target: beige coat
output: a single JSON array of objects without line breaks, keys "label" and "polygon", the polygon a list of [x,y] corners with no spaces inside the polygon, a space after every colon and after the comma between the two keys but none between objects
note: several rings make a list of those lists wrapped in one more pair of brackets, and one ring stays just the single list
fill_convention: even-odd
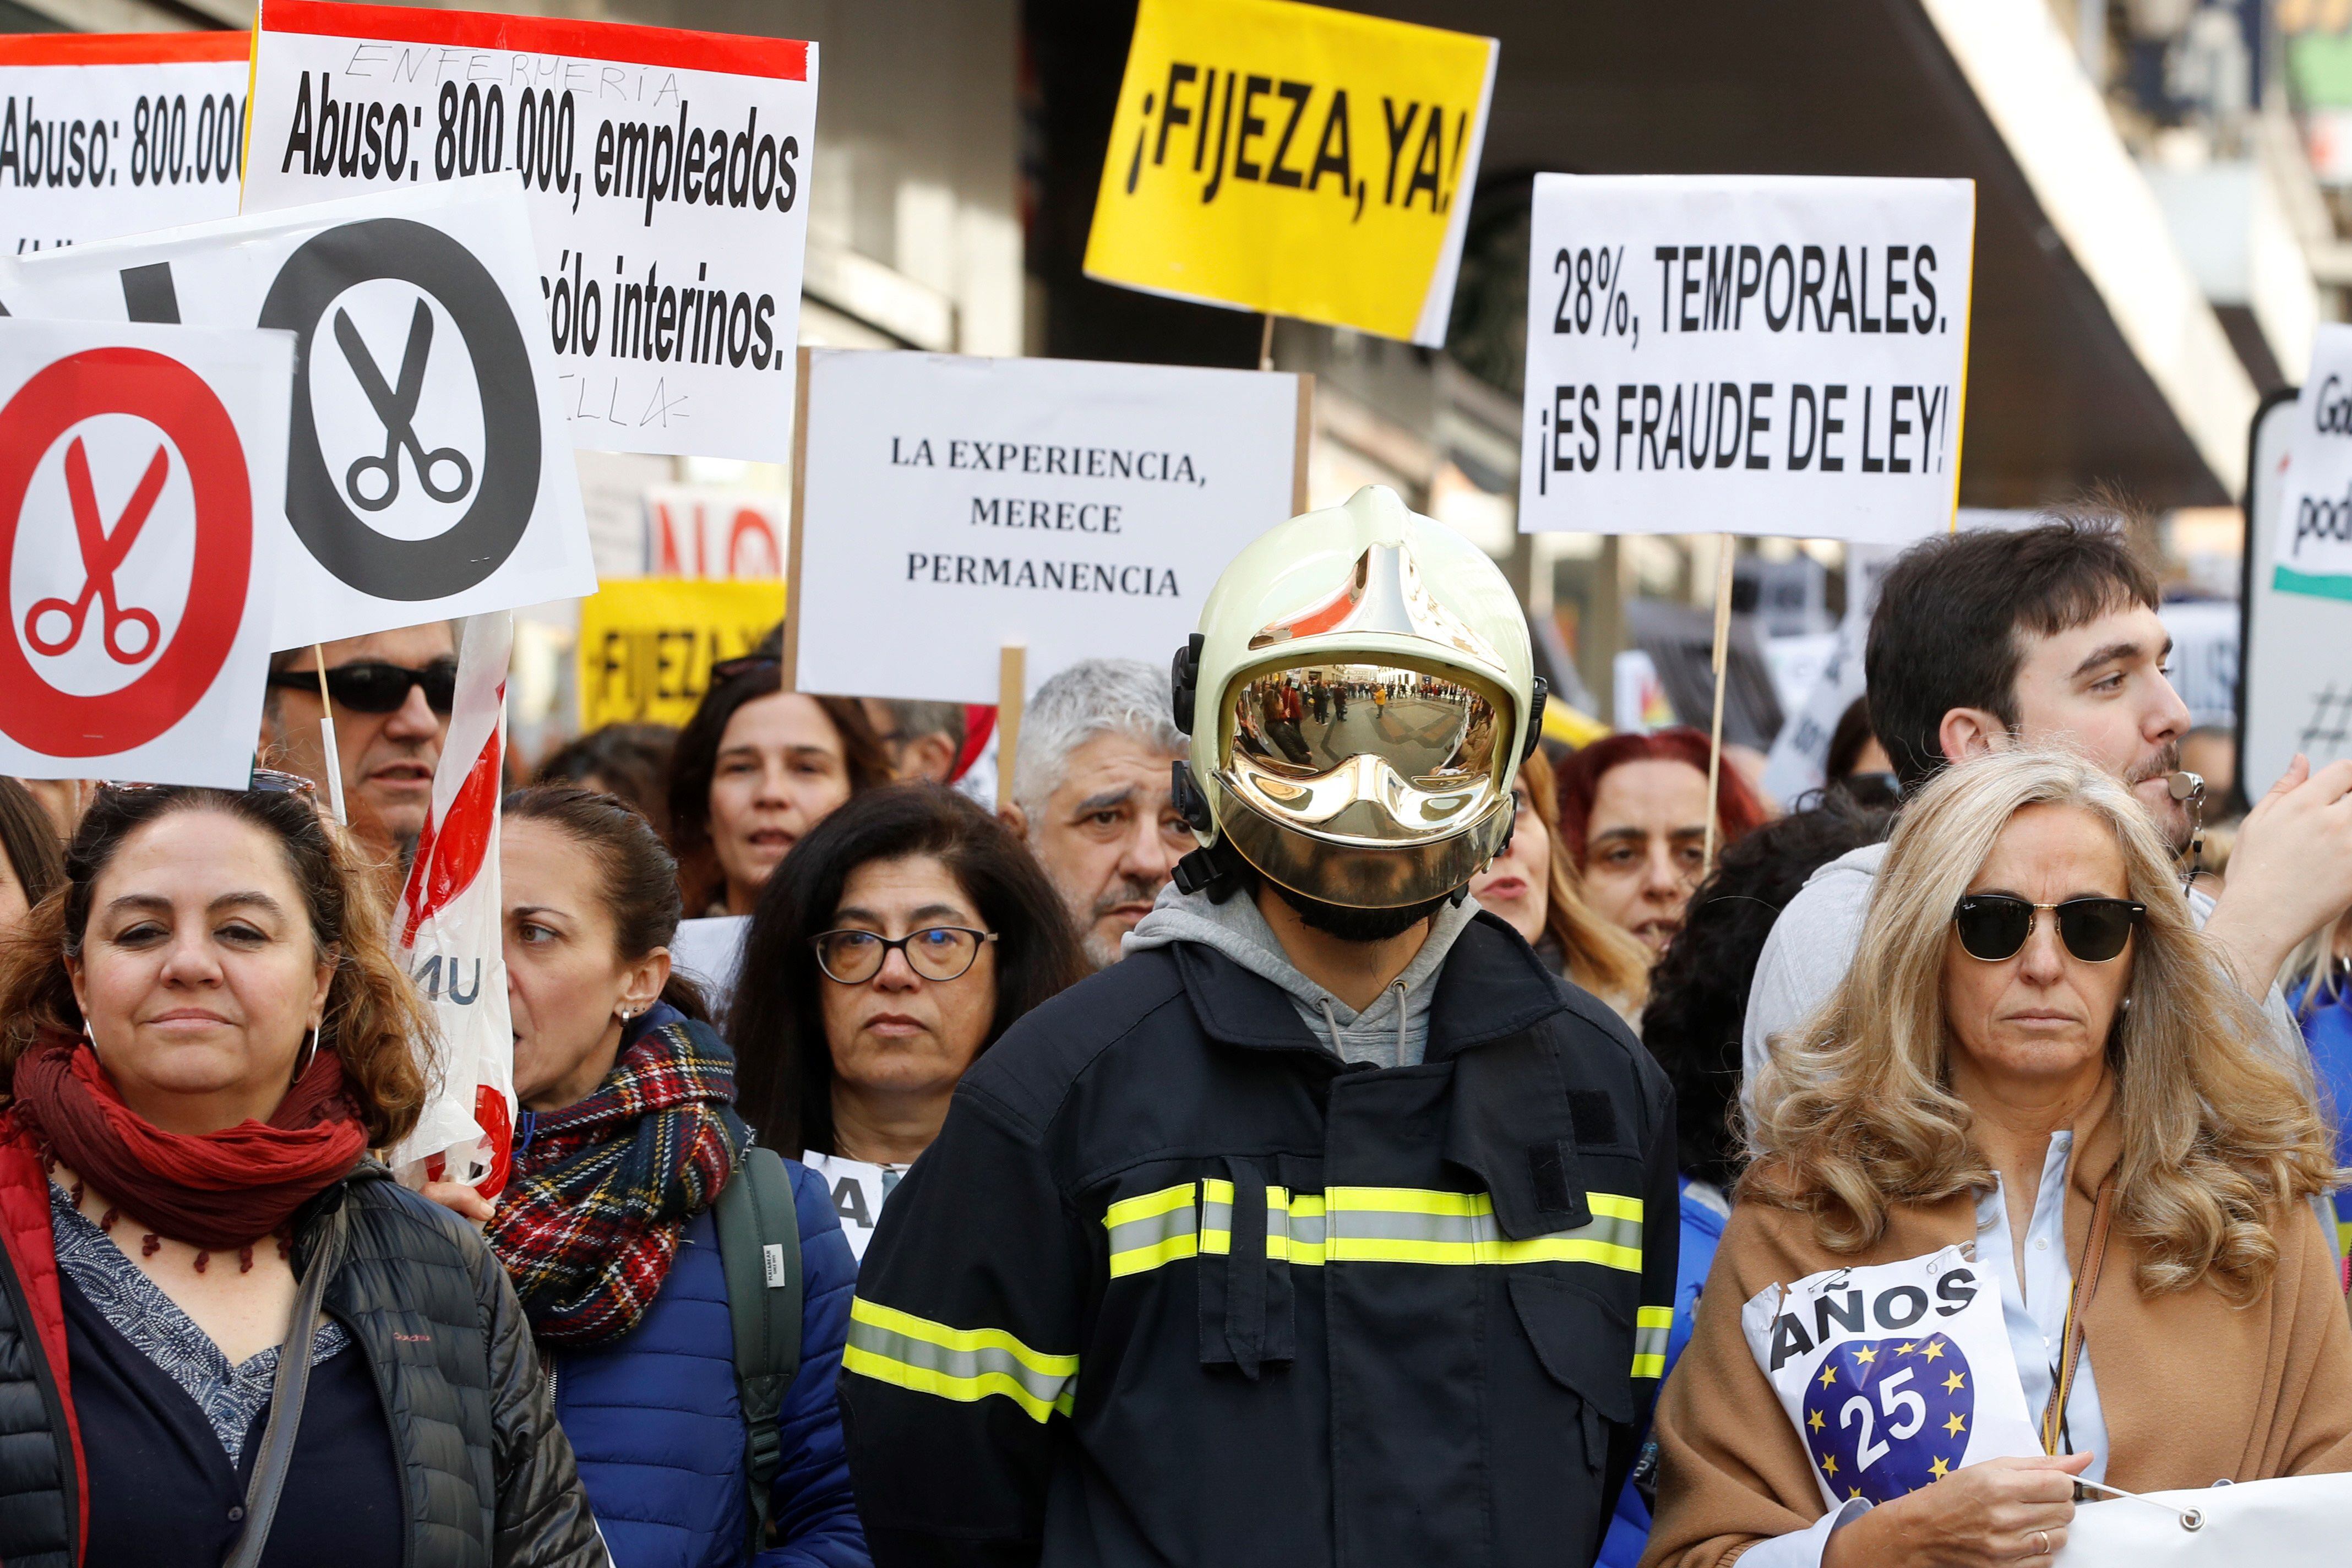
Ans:
[{"label": "beige coat", "polygon": [[[2133,1492],[2352,1469],[2352,1331],[2331,1254],[2308,1204],[2294,1203],[2278,1234],[2279,1266],[2269,1293],[2248,1307],[2234,1307],[2210,1285],[2150,1299],[2135,1286],[2136,1248],[2114,1231],[2101,1282],[2084,1318],[2086,1357],[2094,1368],[2109,1442],[2107,1482]],[[1878,1243],[1856,1256],[1832,1256],[1816,1241],[1809,1215],[1748,1202],[1735,1208],[1701,1297],[1692,1338],[1662,1394],[1655,1423],[1662,1460],[1657,1513],[1643,1567],[1714,1568],[1731,1563],[1757,1541],[1807,1528],[1825,1511],[1807,1455],[1741,1331],[1741,1307],[1760,1290],[1833,1268],[1899,1261],[1976,1239],[1975,1203],[1965,1194],[1938,1204],[1895,1209]],[[2070,1258],[2082,1258],[2097,1187],[2117,1161],[2120,1141],[2102,1105],[2078,1123],[2064,1217]]]}]

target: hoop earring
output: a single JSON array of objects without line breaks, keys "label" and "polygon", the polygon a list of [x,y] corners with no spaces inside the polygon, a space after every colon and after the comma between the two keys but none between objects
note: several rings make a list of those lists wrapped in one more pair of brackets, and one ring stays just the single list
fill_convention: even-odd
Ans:
[{"label": "hoop earring", "polygon": [[302,1050],[298,1058],[292,1076],[295,1080],[299,1080],[314,1062],[318,1045],[318,1030],[313,1028],[307,1031]]}]

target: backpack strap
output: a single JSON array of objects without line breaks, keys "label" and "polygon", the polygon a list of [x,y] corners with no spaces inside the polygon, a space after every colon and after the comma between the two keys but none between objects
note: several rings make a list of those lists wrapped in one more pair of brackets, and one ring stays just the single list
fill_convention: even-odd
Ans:
[{"label": "backpack strap", "polygon": [[753,1555],[763,1549],[770,1518],[772,1485],[781,1462],[780,1411],[799,1368],[802,1344],[803,1275],[796,1208],[784,1160],[775,1150],[752,1145],[720,1192],[713,1209],[727,1289],[738,1393],[746,1428],[746,1476],[750,1504],[750,1543]]}]

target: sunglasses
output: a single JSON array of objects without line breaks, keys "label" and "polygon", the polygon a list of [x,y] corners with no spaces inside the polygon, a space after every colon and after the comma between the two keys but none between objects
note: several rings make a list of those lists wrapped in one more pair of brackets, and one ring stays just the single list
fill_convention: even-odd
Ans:
[{"label": "sunglasses", "polygon": [[996,933],[943,925],[917,931],[898,939],[886,939],[874,932],[845,928],[824,932],[812,939],[820,968],[830,980],[842,984],[861,984],[877,976],[892,950],[900,951],[916,974],[934,982],[949,982],[961,977],[972,966],[983,943],[996,942]]},{"label": "sunglasses", "polygon": [[2053,910],[2062,942],[2073,957],[2087,963],[2105,963],[2119,957],[2146,915],[2146,904],[2132,900],[2101,897],[2079,898],[2054,904],[2041,904],[2003,894],[1969,894],[1957,900],[1951,919],[1964,950],[1972,957],[1983,962],[2000,962],[2017,955],[2030,938],[2040,910]]},{"label": "sunglasses", "polygon": [[[328,668],[323,679],[329,697],[335,705],[360,713],[386,714],[395,712],[406,702],[411,688],[422,688],[430,710],[445,717],[452,711],[457,670],[455,661],[438,660],[416,669],[384,662],[364,662]],[[267,683],[273,688],[317,691],[320,678],[319,669],[272,671]]]}]

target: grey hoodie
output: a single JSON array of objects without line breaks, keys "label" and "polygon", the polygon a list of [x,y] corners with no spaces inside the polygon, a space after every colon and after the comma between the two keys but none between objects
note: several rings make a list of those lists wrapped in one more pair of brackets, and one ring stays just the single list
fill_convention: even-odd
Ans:
[{"label": "grey hoodie", "polygon": [[1285,991],[1315,1038],[1328,1044],[1341,1058],[1384,1068],[1416,1065],[1424,1058],[1434,980],[1458,934],[1480,910],[1472,900],[1441,907],[1421,950],[1376,1001],[1359,1013],[1304,973],[1290,960],[1252,898],[1237,895],[1213,904],[1206,894],[1181,894],[1172,882],[1162,890],[1153,909],[1122,942],[1122,956],[1185,941],[1204,944]]}]

